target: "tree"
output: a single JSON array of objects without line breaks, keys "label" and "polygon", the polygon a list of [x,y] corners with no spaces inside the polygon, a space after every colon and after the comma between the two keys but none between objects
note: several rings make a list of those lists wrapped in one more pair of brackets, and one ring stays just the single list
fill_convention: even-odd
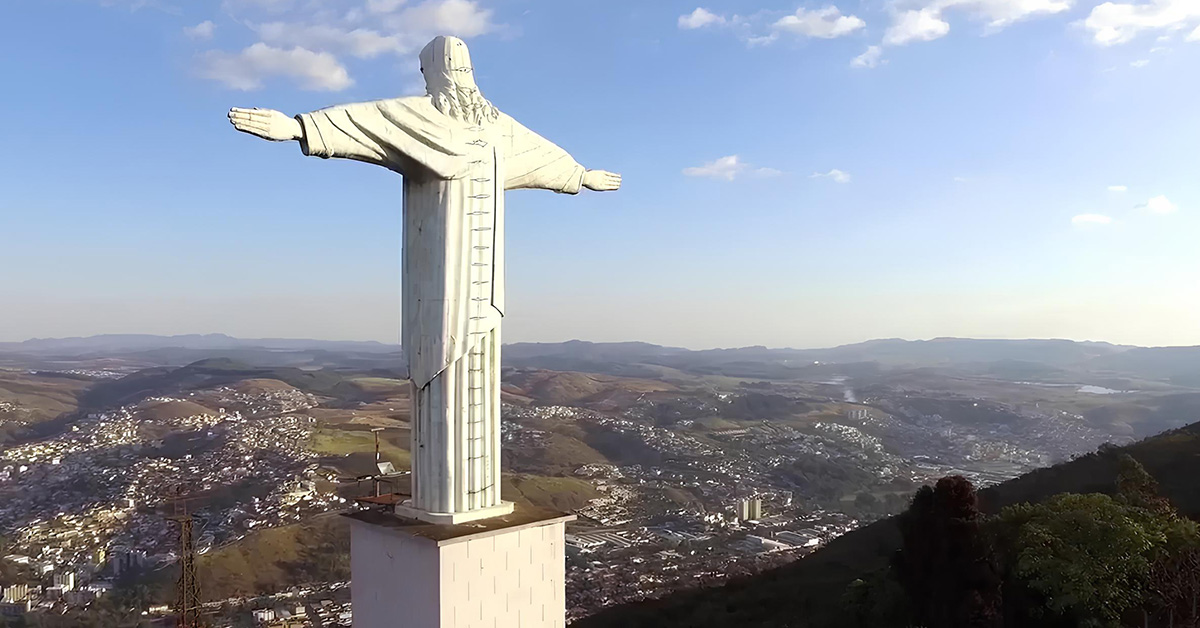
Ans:
[{"label": "tree", "polygon": [[1044,619],[1058,618],[1080,626],[1117,626],[1123,613],[1142,606],[1148,592],[1151,567],[1159,552],[1166,547],[1172,522],[1169,517],[1125,504],[1103,494],[1061,494],[1037,505],[1021,504],[1003,509],[999,519],[999,543],[1008,575],[1042,596],[1042,608],[1025,609],[1032,616]]},{"label": "tree", "polygon": [[874,572],[849,584],[842,598],[842,604],[848,615],[844,618],[844,625],[851,628],[907,628],[912,625],[912,612],[904,592],[889,569]]},{"label": "tree", "polygon": [[932,628],[983,628],[1000,625],[1000,581],[982,525],[983,517],[979,511],[975,489],[969,481],[959,475],[940,479],[935,488],[923,487],[916,493],[909,508],[896,519],[902,536],[902,548],[893,559],[893,570],[911,605],[916,624]]},{"label": "tree", "polygon": [[1150,576],[1150,588],[1156,600],[1166,616],[1170,628],[1200,628],[1200,547],[1193,545],[1165,554],[1152,564]]},{"label": "tree", "polygon": [[1139,507],[1158,514],[1174,514],[1175,510],[1169,501],[1160,495],[1158,483],[1137,460],[1128,454],[1122,453],[1118,458],[1117,494],[1119,502],[1132,506]]}]

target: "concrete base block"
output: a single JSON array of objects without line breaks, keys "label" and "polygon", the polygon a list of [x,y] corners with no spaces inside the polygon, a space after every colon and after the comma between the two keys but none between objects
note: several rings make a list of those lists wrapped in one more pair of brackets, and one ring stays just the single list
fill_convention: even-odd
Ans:
[{"label": "concrete base block", "polygon": [[565,628],[565,524],[575,516],[547,511],[518,508],[510,515],[454,525],[439,525],[398,516],[382,511],[366,511],[346,515],[351,519],[353,628]]}]

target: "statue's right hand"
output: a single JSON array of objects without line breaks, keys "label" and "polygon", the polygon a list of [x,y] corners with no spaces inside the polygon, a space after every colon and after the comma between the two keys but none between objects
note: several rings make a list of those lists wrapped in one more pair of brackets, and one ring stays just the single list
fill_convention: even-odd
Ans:
[{"label": "statue's right hand", "polygon": [[239,108],[235,107],[229,111],[228,118],[237,130],[273,141],[284,141],[301,139],[302,134],[301,125],[297,120],[281,112],[269,109],[249,108]]}]

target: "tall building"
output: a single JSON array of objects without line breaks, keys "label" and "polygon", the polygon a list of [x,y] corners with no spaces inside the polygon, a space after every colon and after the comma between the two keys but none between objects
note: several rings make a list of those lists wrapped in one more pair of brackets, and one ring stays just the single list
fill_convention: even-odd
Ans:
[{"label": "tall building", "polygon": [[4,587],[3,592],[3,603],[16,603],[23,602],[28,599],[29,586],[26,584],[17,584]]},{"label": "tall building", "polygon": [[72,591],[75,587],[75,574],[70,572],[67,573],[55,574],[53,580],[54,586],[61,587],[62,591]]},{"label": "tall building", "polygon": [[736,509],[739,521],[756,521],[762,518],[762,500],[758,497],[752,497],[748,498],[743,498],[739,499],[736,505]]}]

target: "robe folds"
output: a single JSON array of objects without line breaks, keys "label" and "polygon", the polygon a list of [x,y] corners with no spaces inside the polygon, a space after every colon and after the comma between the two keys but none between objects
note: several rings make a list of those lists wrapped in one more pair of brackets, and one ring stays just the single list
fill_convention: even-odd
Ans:
[{"label": "robe folds", "polygon": [[543,189],[572,195],[580,191],[585,170],[565,151],[501,113],[496,120],[477,125],[445,115],[425,96],[336,106],[296,116],[304,130],[300,145],[305,155],[356,160],[382,166],[403,175],[402,342],[414,388],[413,419],[414,506],[433,512],[462,512],[499,504],[499,375],[500,323],[504,310],[504,190]]}]

